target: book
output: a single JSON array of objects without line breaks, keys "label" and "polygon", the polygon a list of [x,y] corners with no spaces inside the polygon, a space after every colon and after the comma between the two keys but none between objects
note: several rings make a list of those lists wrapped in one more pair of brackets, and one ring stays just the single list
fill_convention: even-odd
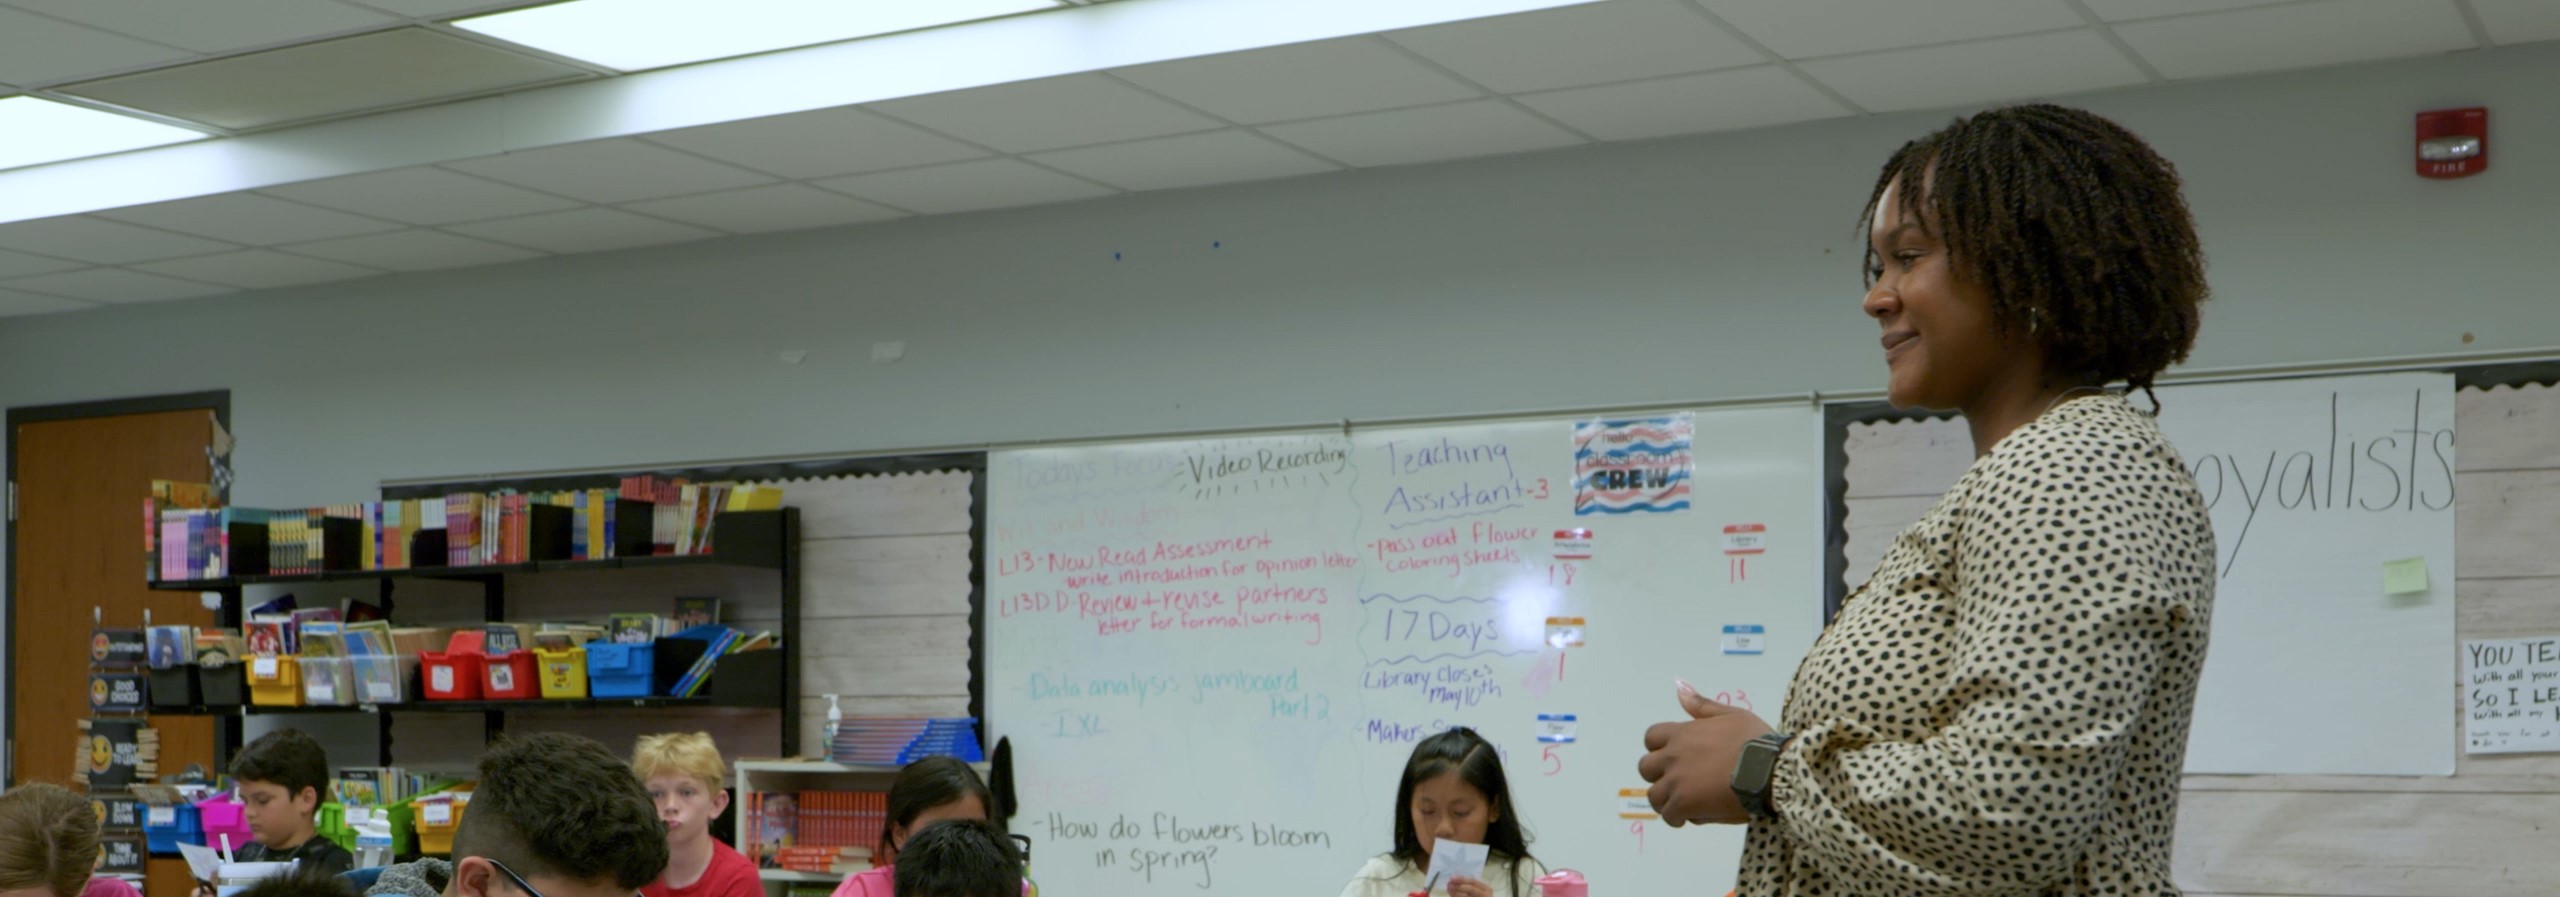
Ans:
[{"label": "book", "polygon": [[606,632],[608,641],[621,644],[646,644],[659,636],[661,631],[658,616],[647,613],[617,613],[610,615]]},{"label": "book", "polygon": [[496,655],[525,650],[521,640],[520,630],[514,625],[503,623],[491,623],[484,626],[483,652],[487,655]]},{"label": "book", "polygon": [[679,697],[693,697],[704,685],[716,663],[744,635],[737,630],[725,629],[710,638],[707,650],[695,660],[673,689],[674,694]]},{"label": "book", "polygon": [[200,629],[195,634],[192,661],[201,667],[216,668],[226,667],[239,662],[246,649],[239,635],[218,629]]},{"label": "book", "polygon": [[370,768],[346,768],[339,771],[333,794],[342,805],[372,806],[379,805],[384,801],[383,770]]},{"label": "book", "polygon": [[696,626],[720,622],[721,601],[720,597],[680,597],[675,599],[674,611],[669,618],[669,624],[672,629],[681,630]]},{"label": "book", "polygon": [[772,631],[763,630],[755,634],[742,639],[732,648],[731,653],[741,653],[746,651],[767,650],[779,647],[778,638]]},{"label": "book", "polygon": [[783,490],[779,487],[750,484],[740,484],[735,487],[724,507],[725,511],[747,511],[776,510],[782,508]]},{"label": "book", "polygon": [[249,657],[271,658],[289,655],[288,636],[291,624],[289,619],[270,616],[265,619],[253,619],[243,626]]}]

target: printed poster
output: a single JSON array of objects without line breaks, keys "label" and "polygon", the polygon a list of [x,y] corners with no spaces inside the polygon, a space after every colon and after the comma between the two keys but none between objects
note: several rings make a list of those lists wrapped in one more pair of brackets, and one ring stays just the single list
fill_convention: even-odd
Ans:
[{"label": "printed poster", "polygon": [[1576,487],[1573,507],[1576,515],[1680,512],[1689,509],[1693,474],[1692,444],[1694,421],[1691,411],[1666,417],[1578,423],[1574,432]]}]

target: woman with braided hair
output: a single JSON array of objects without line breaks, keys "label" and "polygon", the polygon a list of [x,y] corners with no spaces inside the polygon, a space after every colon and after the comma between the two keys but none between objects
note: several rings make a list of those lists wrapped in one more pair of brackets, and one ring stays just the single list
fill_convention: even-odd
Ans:
[{"label": "woman with braided hair", "polygon": [[[2214,544],[2207,511],[2189,471],[2155,426],[2154,378],[2189,352],[2207,291],[2199,247],[2174,168],[2128,130],[2090,113],[2044,104],[1981,111],[1900,148],[1880,172],[1863,219],[1869,234],[1862,311],[1878,324],[1893,405],[1962,412],[1979,458],[1922,518],[1898,535],[1870,580],[1851,594],[1795,672],[1776,730],[1754,714],[1679,690],[1689,720],[1651,727],[1640,766],[1654,807],[1668,823],[1748,823],[1739,895],[2177,895],[2168,873],[2179,782],[2212,610]],[[2149,394],[2148,412],[2108,387],[2119,382]]]}]

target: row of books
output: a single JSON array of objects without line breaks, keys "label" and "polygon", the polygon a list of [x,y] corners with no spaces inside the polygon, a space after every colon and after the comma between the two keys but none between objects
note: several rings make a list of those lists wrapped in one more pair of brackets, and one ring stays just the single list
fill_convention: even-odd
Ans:
[{"label": "row of books", "polygon": [[[156,480],[145,503],[145,548],[150,576],[165,580],[221,578],[234,572],[230,530],[236,525],[263,525],[268,542],[267,573],[286,575],[342,570],[395,570],[423,565],[413,555],[417,533],[442,530],[446,545],[445,567],[521,563],[533,560],[532,506],[558,507],[571,512],[569,560],[593,560],[617,557],[617,504],[630,501],[652,502],[651,555],[703,554],[710,551],[712,529],[719,511],[775,510],[783,505],[780,487],[722,483],[690,484],[681,479],[643,476],[627,478],[616,488],[534,492],[456,493],[441,497],[275,510],[223,506],[210,485]],[[332,521],[350,521],[356,537],[353,543],[331,541]]]},{"label": "row of books", "polygon": [[[876,792],[803,791],[799,792],[756,792],[749,795],[745,831],[752,835],[745,838],[752,861],[762,867],[811,872],[860,871],[870,863],[870,847],[877,843],[885,823],[887,794]],[[835,866],[852,861],[855,868],[842,869]]]},{"label": "row of books", "polygon": [[725,482],[696,484],[681,478],[638,476],[622,479],[617,495],[626,500],[648,501],[654,504],[652,542],[655,553],[684,555],[708,553],[711,548],[711,530],[718,511],[771,510],[781,506],[781,488]]},{"label": "row of books", "polygon": [[403,802],[432,788],[444,779],[428,774],[411,772],[401,767],[342,767],[337,772],[331,793],[332,799],[346,806],[386,806]]},{"label": "row of books", "polygon": [[852,765],[900,766],[930,756],[951,756],[970,763],[984,760],[976,729],[976,717],[945,718],[903,717],[851,717],[842,722],[830,745],[832,761]]}]

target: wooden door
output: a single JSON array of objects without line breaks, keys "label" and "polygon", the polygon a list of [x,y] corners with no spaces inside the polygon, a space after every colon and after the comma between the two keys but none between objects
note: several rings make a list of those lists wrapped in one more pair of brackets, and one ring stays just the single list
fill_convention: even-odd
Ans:
[{"label": "wooden door", "polygon": [[[201,409],[26,423],[16,429],[18,510],[12,529],[17,548],[12,595],[11,710],[13,717],[12,780],[69,783],[77,722],[87,716],[85,678],[93,606],[111,626],[141,626],[147,608],[154,624],[214,626],[217,620],[193,592],[160,592],[147,589],[142,537],[142,505],[153,479],[205,482],[210,473],[206,450],[214,428],[212,411]],[[158,715],[150,721],[161,737],[160,769],[170,775],[192,762],[214,767],[217,734],[213,719]],[[149,897],[178,897],[189,891],[183,861],[154,859],[147,874]]]}]

